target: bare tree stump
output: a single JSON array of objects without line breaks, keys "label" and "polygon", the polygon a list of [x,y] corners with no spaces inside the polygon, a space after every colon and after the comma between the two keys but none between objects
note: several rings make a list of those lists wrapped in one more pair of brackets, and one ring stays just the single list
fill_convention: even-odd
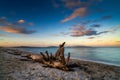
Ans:
[{"label": "bare tree stump", "polygon": [[[69,70],[67,66],[68,66],[68,63],[70,59],[70,53],[68,53],[68,55],[66,59],[65,60],[64,52],[64,48],[65,42],[60,45],[59,46],[59,47],[56,52],[57,53],[53,54],[52,53],[49,55],[47,50],[44,55],[41,51],[40,54],[41,55],[37,55],[40,57],[33,57],[35,55],[30,55],[29,58],[30,56],[33,60],[37,60],[34,58],[37,58],[38,61],[38,58],[40,62],[41,60],[43,64],[45,64],[50,67],[56,68],[67,71],[68,70]],[[46,55],[45,56],[45,54],[46,54]]]}]

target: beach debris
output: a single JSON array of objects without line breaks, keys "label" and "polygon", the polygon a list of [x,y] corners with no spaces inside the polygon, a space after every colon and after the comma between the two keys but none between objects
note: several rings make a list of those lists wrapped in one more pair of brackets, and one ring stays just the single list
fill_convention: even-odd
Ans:
[{"label": "beach debris", "polygon": [[59,46],[59,47],[56,52],[55,54],[51,54],[53,53],[49,54],[47,50],[45,53],[41,52],[39,52],[41,53],[37,55],[35,54],[30,54],[25,57],[30,58],[34,61],[37,61],[42,63],[48,66],[49,67],[57,68],[65,71],[69,70],[68,65],[70,58],[70,54],[69,52],[67,58],[65,58],[64,53],[64,48],[65,42],[60,45]]}]

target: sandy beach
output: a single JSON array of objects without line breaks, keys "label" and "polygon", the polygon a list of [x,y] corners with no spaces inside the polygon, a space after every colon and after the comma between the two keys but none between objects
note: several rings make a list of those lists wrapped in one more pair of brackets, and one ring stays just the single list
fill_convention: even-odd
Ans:
[{"label": "sandy beach", "polygon": [[21,50],[13,48],[0,48],[0,80],[120,80],[120,67],[118,66],[116,66],[104,64],[92,62],[79,60],[75,59],[71,59],[69,63],[70,70],[68,71],[63,71],[58,69],[47,67],[45,65],[38,62],[34,62],[30,60],[28,60],[24,57],[21,57],[27,54],[30,54],[30,52],[21,51]]}]

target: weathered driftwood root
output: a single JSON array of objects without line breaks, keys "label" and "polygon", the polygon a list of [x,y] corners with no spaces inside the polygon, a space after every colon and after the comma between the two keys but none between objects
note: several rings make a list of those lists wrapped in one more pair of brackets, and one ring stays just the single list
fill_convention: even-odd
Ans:
[{"label": "weathered driftwood root", "polygon": [[68,63],[70,59],[70,53],[68,53],[68,56],[65,60],[64,52],[64,48],[65,42],[60,45],[59,46],[59,47],[55,54],[52,54],[51,52],[50,56],[47,50],[45,53],[45,54],[41,52],[40,53],[39,55],[32,54],[26,57],[28,57],[32,59],[32,60],[41,62],[41,63],[45,64],[50,67],[56,68],[67,71],[68,70],[69,70],[67,66],[68,66]]}]

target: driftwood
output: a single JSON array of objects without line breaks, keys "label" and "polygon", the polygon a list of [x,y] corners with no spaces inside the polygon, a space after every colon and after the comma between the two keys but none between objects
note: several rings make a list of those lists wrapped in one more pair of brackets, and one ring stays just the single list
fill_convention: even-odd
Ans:
[{"label": "driftwood", "polygon": [[67,71],[68,69],[69,71],[68,67],[68,63],[70,59],[70,53],[68,53],[68,55],[66,59],[65,60],[64,52],[64,48],[65,42],[60,45],[59,46],[59,47],[55,54],[51,54],[53,53],[49,54],[47,50],[45,53],[39,52],[41,53],[37,55],[33,54],[27,56],[27,57],[32,59],[33,61],[37,61],[42,63],[50,67],[56,68]]}]

